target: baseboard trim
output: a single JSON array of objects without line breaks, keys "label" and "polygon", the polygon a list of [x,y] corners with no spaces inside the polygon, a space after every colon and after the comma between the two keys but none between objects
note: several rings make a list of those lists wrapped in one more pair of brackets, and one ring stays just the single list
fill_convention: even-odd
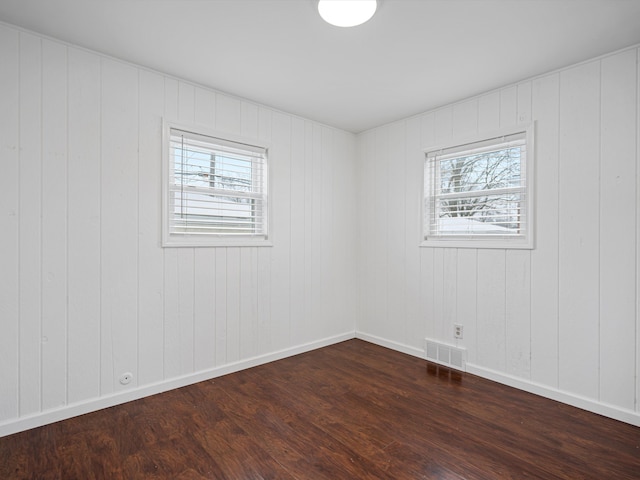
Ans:
[{"label": "baseboard trim", "polygon": [[[471,363],[465,363],[466,372],[496,382],[547,398],[597,414],[633,425],[640,426],[640,413],[616,406],[595,401],[591,399],[533,382],[525,380]],[[355,337],[387,348],[421,358],[431,362],[431,360],[427,359],[423,350],[362,332],[356,330]]]},{"label": "baseboard trim", "polygon": [[355,338],[365,341],[413,356],[418,358],[425,359],[425,353],[423,349],[410,346],[397,342],[392,341],[360,331],[355,331]]},{"label": "baseboard trim", "polygon": [[0,437],[5,436],[96,411],[189,385],[282,359],[341,342],[354,338],[354,331],[325,338],[320,340],[235,362],[211,369],[205,370],[144,386],[134,389],[98,398],[72,404],[62,407],[8,421],[0,424]]},{"label": "baseboard trim", "polygon": [[474,364],[466,363],[466,370],[467,372],[496,382],[563,403],[594,413],[617,420],[637,426],[640,426],[640,414],[634,411],[625,409],[620,407],[595,401],[591,399],[557,389],[533,382],[522,379]]},{"label": "baseboard trim", "polygon": [[[174,389],[186,386],[282,359],[341,342],[356,338],[425,360],[425,352],[421,349],[362,332],[357,331],[345,333],[315,341],[206,370],[107,396],[89,400],[8,421],[0,424],[0,437],[5,436],[114,406]],[[466,363],[466,372],[484,378],[588,411],[640,427],[640,414],[636,412],[600,402],[512,376],[474,364]]]}]

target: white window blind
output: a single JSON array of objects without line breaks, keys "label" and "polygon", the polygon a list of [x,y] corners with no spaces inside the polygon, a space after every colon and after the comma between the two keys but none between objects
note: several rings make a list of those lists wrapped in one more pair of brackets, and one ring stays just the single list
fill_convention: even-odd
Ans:
[{"label": "white window blind", "polygon": [[267,181],[267,150],[262,147],[196,133],[170,127],[168,158],[169,156],[167,203],[168,234],[170,238],[252,238],[266,239],[268,234]]},{"label": "white window blind", "polygon": [[425,198],[423,226],[424,240],[503,239],[527,240],[530,226],[529,195],[527,173],[527,131],[521,131],[478,141],[425,152]]}]

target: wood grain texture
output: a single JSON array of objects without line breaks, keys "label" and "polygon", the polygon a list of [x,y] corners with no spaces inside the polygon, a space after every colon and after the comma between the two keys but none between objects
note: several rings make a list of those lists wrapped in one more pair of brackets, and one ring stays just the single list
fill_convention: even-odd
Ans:
[{"label": "wood grain texture", "polygon": [[459,373],[359,340],[352,340],[244,371],[0,439],[0,477],[10,479],[47,478],[118,479],[144,478],[191,479],[464,479],[508,478],[527,479],[640,479],[640,429],[469,375]]},{"label": "wood grain texture", "polygon": [[[355,207],[355,196],[355,136],[206,88],[1,24],[0,29],[0,192],[0,429],[26,417],[97,401],[103,397],[154,384],[343,334],[355,328],[355,302],[350,294],[355,281]],[[161,248],[163,120],[259,139],[269,144],[273,248]],[[123,386],[118,378],[126,372],[132,373],[132,382]]]},{"label": "wood grain texture", "polygon": [[[526,382],[621,411],[639,412],[640,333],[638,310],[638,253],[640,249],[638,168],[640,157],[637,138],[640,114],[637,48],[632,48],[573,66],[362,133],[358,135],[358,165],[362,172],[359,183],[361,207],[359,263],[361,312],[355,329],[365,338],[381,337],[389,345],[422,347],[425,337],[466,347],[468,363]],[[534,132],[533,156],[535,172],[534,245],[533,250],[422,248],[411,238],[422,218],[408,209],[410,196],[422,190],[423,174],[405,165],[405,182],[380,180],[386,176],[393,180],[402,170],[398,159],[416,157],[422,165],[425,149],[450,142],[463,142],[471,135],[490,135],[498,129],[531,124]],[[458,341],[452,335],[452,323],[464,325],[464,338]],[[420,139],[411,138],[409,122],[420,122]],[[397,278],[417,278],[414,286],[407,283],[398,289]],[[382,194],[387,200],[387,211],[376,208]],[[401,298],[407,307],[394,308]],[[389,304],[384,308],[384,295],[389,294]],[[406,198],[403,211],[398,198]]]}]

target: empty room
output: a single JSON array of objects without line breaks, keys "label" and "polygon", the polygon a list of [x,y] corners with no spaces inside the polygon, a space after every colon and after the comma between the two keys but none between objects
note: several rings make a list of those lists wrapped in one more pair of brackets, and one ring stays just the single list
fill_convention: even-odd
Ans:
[{"label": "empty room", "polygon": [[146,479],[640,479],[640,0],[0,0],[0,479]]}]

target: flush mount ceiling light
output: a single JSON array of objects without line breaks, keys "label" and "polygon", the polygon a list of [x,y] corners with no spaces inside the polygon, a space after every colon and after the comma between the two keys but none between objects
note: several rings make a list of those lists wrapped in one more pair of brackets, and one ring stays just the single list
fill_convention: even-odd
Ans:
[{"label": "flush mount ceiling light", "polygon": [[375,13],[377,6],[377,0],[318,0],[318,11],[321,17],[327,22],[335,26],[342,27],[350,27],[362,24],[369,20]]}]

